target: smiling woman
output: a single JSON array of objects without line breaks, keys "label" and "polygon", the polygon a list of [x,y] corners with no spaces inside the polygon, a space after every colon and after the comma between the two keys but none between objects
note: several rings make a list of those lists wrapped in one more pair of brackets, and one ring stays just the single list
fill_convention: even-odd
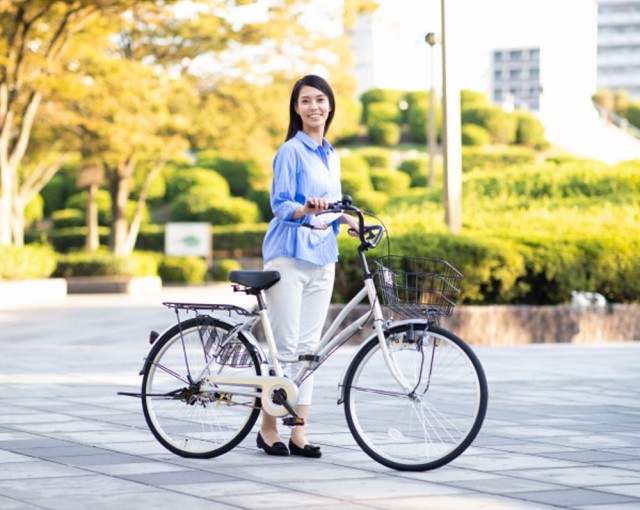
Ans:
[{"label": "smiling woman", "polygon": [[[286,139],[274,158],[271,205],[274,217],[270,224],[263,243],[264,268],[280,273],[280,281],[266,291],[270,319],[279,353],[289,359],[298,359],[300,355],[312,352],[319,340],[328,310],[332,293],[338,252],[336,237],[339,232],[341,223],[347,223],[356,233],[358,225],[352,217],[339,214],[317,214],[326,211],[330,203],[341,198],[340,158],[325,137],[335,113],[335,99],[332,89],[323,77],[307,75],[296,82],[292,91],[289,106],[290,121]],[[291,454],[317,458],[321,456],[320,448],[307,442],[304,425],[293,428],[288,448],[280,438],[275,417],[263,413],[263,421],[257,443],[267,454],[283,456]],[[306,421],[312,394],[312,377],[308,377],[300,386],[296,414]],[[292,363],[290,376],[297,374],[300,364]]]}]

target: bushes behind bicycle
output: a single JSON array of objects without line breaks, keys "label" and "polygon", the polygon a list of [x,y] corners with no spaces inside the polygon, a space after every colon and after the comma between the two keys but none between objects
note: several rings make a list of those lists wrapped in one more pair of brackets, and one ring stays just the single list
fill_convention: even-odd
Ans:
[{"label": "bushes behind bicycle", "polygon": [[[594,238],[582,237],[560,240],[552,238],[533,237],[510,240],[469,235],[430,234],[418,232],[394,237],[392,241],[392,254],[445,259],[464,274],[459,304],[522,304],[555,305],[569,302],[572,290],[599,292],[609,301],[624,303],[636,302],[640,293],[640,269],[637,263],[637,255],[640,251],[640,239],[621,239],[615,236]],[[334,302],[346,302],[361,286],[353,240],[340,238],[341,261],[338,265],[334,298]],[[370,257],[380,256],[379,252]]]}]

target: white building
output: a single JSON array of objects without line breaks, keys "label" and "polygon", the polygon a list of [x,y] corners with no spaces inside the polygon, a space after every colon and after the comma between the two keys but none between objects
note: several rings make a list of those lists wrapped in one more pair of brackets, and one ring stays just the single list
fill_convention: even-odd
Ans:
[{"label": "white building", "polygon": [[[606,132],[592,105],[591,97],[597,89],[598,8],[595,0],[538,0],[534,2],[507,0],[447,0],[447,43],[450,55],[448,63],[459,88],[483,92],[498,104],[509,103],[534,110],[544,123],[550,141],[578,155],[610,161],[639,157],[640,143],[623,133]],[[360,81],[360,92],[376,87],[405,90],[426,90],[430,88],[430,51],[425,39],[426,32],[440,32],[440,0],[384,0],[375,14],[362,18],[353,32],[356,73]],[[438,90],[441,83],[441,55],[436,51],[434,79]]]},{"label": "white building", "polygon": [[640,100],[640,0],[598,0],[599,7],[598,22],[598,87],[612,90],[625,89],[630,97]]}]

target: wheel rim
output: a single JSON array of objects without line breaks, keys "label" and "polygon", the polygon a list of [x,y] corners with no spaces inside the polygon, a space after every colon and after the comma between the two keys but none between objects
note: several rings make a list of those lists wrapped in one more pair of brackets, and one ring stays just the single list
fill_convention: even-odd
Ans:
[{"label": "wheel rim", "polygon": [[[148,425],[157,439],[168,449],[179,455],[197,457],[210,457],[224,453],[240,442],[253,426],[259,412],[255,397],[238,395],[233,388],[220,388],[214,392],[202,392],[198,381],[191,380],[205,368],[206,360],[215,355],[216,344],[223,336],[227,329],[210,325],[185,327],[162,345],[149,366],[143,382],[143,408]],[[235,353],[233,359],[225,354],[212,364],[205,376],[212,375],[254,375],[261,372],[255,353],[249,352],[245,343],[237,339],[232,348]],[[203,347],[203,339],[211,339],[207,355]],[[245,363],[238,366],[239,358],[244,358]]]},{"label": "wheel rim", "polygon": [[377,343],[365,353],[351,379],[347,400],[349,424],[360,446],[377,461],[398,469],[428,469],[441,466],[459,455],[470,444],[480,427],[486,407],[486,390],[483,373],[479,376],[473,361],[458,344],[443,336],[427,332],[420,342],[406,343],[404,333],[389,336],[388,344],[392,355],[407,380],[415,389],[411,396],[401,389],[384,364],[380,347]]}]

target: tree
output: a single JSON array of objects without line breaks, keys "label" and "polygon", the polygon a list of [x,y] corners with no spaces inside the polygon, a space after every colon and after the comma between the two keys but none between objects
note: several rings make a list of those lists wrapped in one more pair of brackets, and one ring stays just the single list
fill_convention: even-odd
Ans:
[{"label": "tree", "polygon": [[0,3],[0,245],[23,244],[24,207],[57,171],[69,155],[63,147],[52,146],[47,153],[54,156],[49,160],[33,160],[27,165],[23,165],[40,107],[51,95],[68,71],[63,64],[65,54],[73,37],[84,29],[99,13],[123,10],[134,4],[136,0],[108,0],[97,2],[82,0],[17,0]]}]

